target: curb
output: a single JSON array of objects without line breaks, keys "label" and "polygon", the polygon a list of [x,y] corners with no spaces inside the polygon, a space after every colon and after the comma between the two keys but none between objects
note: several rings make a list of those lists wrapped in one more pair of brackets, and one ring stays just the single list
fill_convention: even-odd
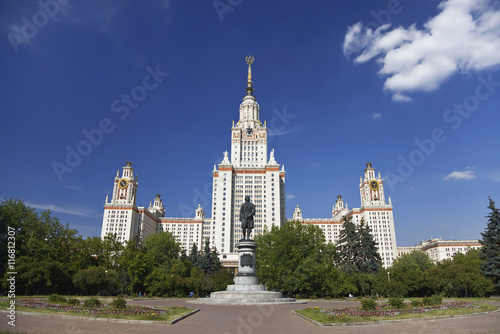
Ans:
[{"label": "curb", "polygon": [[461,318],[488,314],[493,313],[500,312],[500,306],[497,310],[478,313],[466,314],[461,315],[439,316],[419,318],[405,319],[384,320],[368,322],[343,323],[328,323],[324,324],[313,320],[303,315],[296,312],[296,310],[292,310],[291,312],[296,315],[318,326],[357,326],[378,324],[393,323],[409,322],[416,321],[424,321],[444,319],[453,318]]},{"label": "curb", "polygon": [[[43,317],[53,317],[69,319],[87,320],[94,321],[116,322],[120,323],[143,324],[167,324],[172,325],[200,311],[200,309],[196,309],[189,313],[167,322],[158,321],[150,320],[131,320],[127,319],[107,318],[92,317],[78,316],[59,314],[44,313],[32,312],[20,311],[16,311],[16,314],[23,315],[27,315]],[[9,313],[2,310],[0,310],[0,313]]]},{"label": "curb", "polygon": [[200,311],[200,309],[196,309],[191,312],[187,314],[173,320],[169,322],[166,323],[171,324],[172,324],[172,325],[192,315]]}]

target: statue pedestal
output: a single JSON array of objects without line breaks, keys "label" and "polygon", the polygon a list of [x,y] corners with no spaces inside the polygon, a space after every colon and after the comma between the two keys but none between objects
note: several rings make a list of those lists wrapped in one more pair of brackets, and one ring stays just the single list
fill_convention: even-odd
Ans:
[{"label": "statue pedestal", "polygon": [[255,251],[258,245],[252,240],[242,240],[236,245],[238,253],[238,272],[235,278],[235,284],[227,286],[226,291],[211,292],[210,298],[199,298],[192,303],[231,305],[274,304],[282,304],[297,303],[294,298],[283,298],[282,292],[268,291],[265,285],[260,284],[255,271]]},{"label": "statue pedestal", "polygon": [[[243,240],[236,244],[238,255],[238,272],[235,277],[235,286],[258,285],[258,277],[255,271],[255,251],[258,245],[252,240]],[[227,290],[242,290],[241,288],[239,289],[228,286]]]}]

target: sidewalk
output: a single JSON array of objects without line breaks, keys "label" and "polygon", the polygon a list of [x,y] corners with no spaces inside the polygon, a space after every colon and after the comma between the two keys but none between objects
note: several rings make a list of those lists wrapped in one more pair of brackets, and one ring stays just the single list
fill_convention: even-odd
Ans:
[{"label": "sidewalk", "polygon": [[[18,315],[16,321],[16,327],[8,326],[5,318],[0,321],[0,330],[21,331],[32,333],[62,333],[71,334],[104,333],[108,334],[119,333],[170,333],[239,334],[279,333],[292,334],[315,333],[395,333],[438,333],[442,334],[447,333],[500,333],[500,313],[496,313],[460,318],[451,318],[432,320],[418,320],[405,322],[356,326],[347,326],[323,327],[317,326],[291,313],[290,310],[317,306],[321,308],[351,306],[360,305],[356,302],[322,301],[311,301],[306,304],[282,305],[248,306],[207,305],[190,303],[186,303],[186,299],[162,299],[158,300],[142,299],[129,303],[135,304],[162,306],[182,305],[191,308],[200,308],[199,312],[173,325],[159,324],[136,324],[86,320],[24,315]],[[500,306],[500,302],[494,303]]]}]

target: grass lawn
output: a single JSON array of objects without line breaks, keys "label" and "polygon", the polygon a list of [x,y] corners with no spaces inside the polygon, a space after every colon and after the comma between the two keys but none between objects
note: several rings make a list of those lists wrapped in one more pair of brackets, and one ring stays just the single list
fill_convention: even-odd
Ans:
[{"label": "grass lawn", "polygon": [[[16,301],[16,311],[21,311],[41,313],[58,314],[89,317],[100,318],[126,319],[131,320],[151,320],[163,322],[169,322],[189,313],[195,310],[179,306],[174,306],[167,308],[128,305],[123,309],[116,309],[111,304],[103,303],[99,307],[89,308],[83,306],[83,304],[76,306],[63,303],[55,303],[28,298],[21,298]],[[1,300],[0,307],[5,310],[8,306],[9,300]]]},{"label": "grass lawn", "polygon": [[408,306],[404,309],[394,309],[387,305],[378,305],[376,311],[367,311],[363,310],[359,307],[354,307],[334,309],[321,309],[317,306],[294,311],[310,319],[323,324],[346,323],[367,322],[392,320],[425,318],[439,316],[454,316],[458,315],[478,313],[497,310],[497,306],[491,304],[467,301],[462,302],[444,303],[440,306],[413,307]]}]

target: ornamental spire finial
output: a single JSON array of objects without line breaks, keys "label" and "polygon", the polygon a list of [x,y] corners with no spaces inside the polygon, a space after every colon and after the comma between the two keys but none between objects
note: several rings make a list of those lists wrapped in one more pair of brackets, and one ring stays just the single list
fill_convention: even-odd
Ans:
[{"label": "ornamental spire finial", "polygon": [[246,89],[247,95],[252,95],[254,88],[253,90],[252,84],[251,65],[253,63],[254,59],[254,57],[249,54],[245,59],[248,65],[248,78],[247,87]]}]

